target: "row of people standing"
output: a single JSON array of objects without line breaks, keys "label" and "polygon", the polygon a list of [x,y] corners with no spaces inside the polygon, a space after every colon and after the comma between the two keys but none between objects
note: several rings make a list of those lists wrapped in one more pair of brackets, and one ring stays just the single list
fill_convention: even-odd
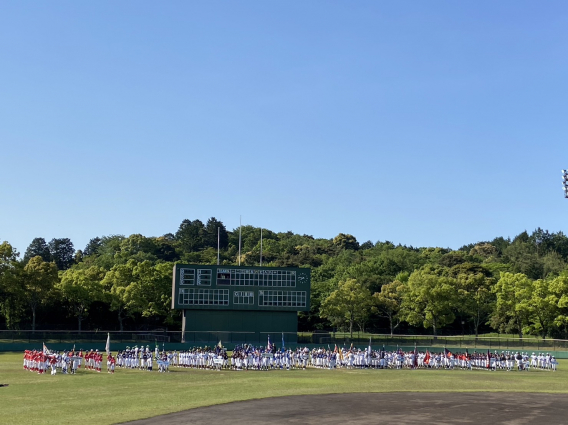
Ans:
[{"label": "row of people standing", "polygon": [[[149,346],[129,348],[119,351],[115,357],[109,352],[106,359],[107,373],[115,373],[115,367],[151,371],[157,362],[158,372],[169,372],[170,365],[176,367],[203,369],[261,370],[278,369],[304,369],[308,367],[328,369],[344,369],[362,368],[385,369],[455,369],[519,370],[527,371],[532,368],[556,371],[558,362],[553,355],[541,353],[529,355],[521,352],[467,352],[453,353],[446,349],[436,352],[412,350],[406,352],[400,349],[390,351],[382,350],[348,348],[315,348],[277,349],[273,346],[257,347],[250,345],[236,346],[231,354],[220,345],[215,347],[198,347],[181,351],[150,351]],[[69,373],[74,374],[84,364],[86,370],[101,372],[103,363],[103,353],[95,350],[77,352],[73,350],[60,352],[25,350],[23,369],[41,374],[46,373],[50,369],[53,376],[59,370],[65,374]]]}]

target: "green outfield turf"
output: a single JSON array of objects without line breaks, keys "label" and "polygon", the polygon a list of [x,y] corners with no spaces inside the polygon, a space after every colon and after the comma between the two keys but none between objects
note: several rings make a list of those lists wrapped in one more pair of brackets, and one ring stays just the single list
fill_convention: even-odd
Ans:
[{"label": "green outfield turf", "polygon": [[220,372],[173,368],[170,373],[146,372],[134,370],[119,370],[113,375],[82,370],[76,375],[41,375],[22,370],[22,354],[0,353],[0,384],[10,384],[0,388],[0,424],[50,424],[87,423],[108,424],[149,417],[196,407],[250,399],[290,395],[359,392],[418,391],[422,392],[459,391],[551,392],[568,393],[568,360],[560,362],[558,372],[539,371],[519,372],[408,370],[329,370],[314,369],[283,371],[226,371]]}]

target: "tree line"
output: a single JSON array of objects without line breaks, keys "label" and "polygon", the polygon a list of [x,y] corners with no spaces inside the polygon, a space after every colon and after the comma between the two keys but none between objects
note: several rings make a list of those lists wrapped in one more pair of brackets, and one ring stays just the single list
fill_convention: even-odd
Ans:
[{"label": "tree line", "polygon": [[[341,233],[331,240],[287,232],[276,233],[263,228],[262,265],[280,267],[310,267],[312,272],[311,311],[299,314],[300,330],[330,329],[354,331],[433,333],[483,333],[493,331],[565,338],[568,334],[568,238],[562,232],[552,233],[539,228],[531,233],[523,232],[512,239],[502,237],[466,245],[457,250],[437,247],[411,247],[384,241],[359,243],[354,236]],[[218,242],[221,264],[234,265],[239,262],[239,229],[228,231],[222,222],[212,217],[205,223],[199,220],[183,220],[176,232],[157,237],[112,235],[92,238],[84,249],[76,250],[69,238],[46,240],[40,237],[34,239],[22,255],[7,241],[0,242],[0,328],[11,329],[61,328],[94,329],[146,329],[159,327],[180,328],[179,312],[170,309],[172,270],[174,263],[216,264]],[[258,266],[261,254],[260,239],[261,229],[253,226],[242,226],[241,265]]]}]

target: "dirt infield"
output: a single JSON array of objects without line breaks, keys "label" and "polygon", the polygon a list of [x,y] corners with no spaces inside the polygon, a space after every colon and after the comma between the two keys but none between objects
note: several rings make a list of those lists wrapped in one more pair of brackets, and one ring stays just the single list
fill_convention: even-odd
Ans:
[{"label": "dirt infield", "polygon": [[345,394],[294,396],[245,401],[194,409],[128,423],[136,425],[229,424],[265,425],[270,424],[350,424],[465,424],[469,423],[518,425],[523,424],[568,424],[568,395],[540,393],[356,393]]}]

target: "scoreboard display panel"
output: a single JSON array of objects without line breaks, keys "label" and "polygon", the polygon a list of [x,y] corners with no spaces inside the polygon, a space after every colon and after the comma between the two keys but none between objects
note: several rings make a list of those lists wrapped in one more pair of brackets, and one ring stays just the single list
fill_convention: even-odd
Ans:
[{"label": "scoreboard display panel", "polygon": [[211,266],[184,264],[176,264],[173,270],[172,293],[172,308],[186,310],[196,309],[207,310],[249,310],[310,311],[310,288],[311,270],[307,268],[286,268],[264,267],[230,266]]}]

